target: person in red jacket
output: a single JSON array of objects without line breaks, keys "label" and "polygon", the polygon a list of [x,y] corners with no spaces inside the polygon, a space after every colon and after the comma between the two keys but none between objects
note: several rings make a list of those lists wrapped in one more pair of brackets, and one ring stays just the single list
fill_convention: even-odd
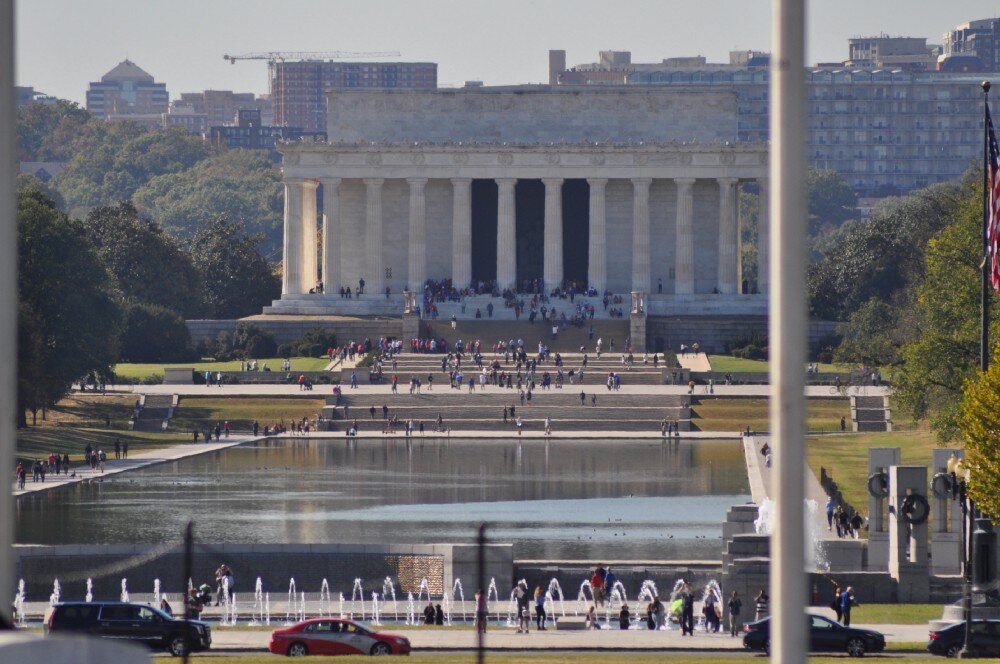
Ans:
[{"label": "person in red jacket", "polygon": [[595,605],[603,606],[604,604],[605,577],[606,573],[603,567],[599,563],[593,573],[591,579],[591,586]]}]

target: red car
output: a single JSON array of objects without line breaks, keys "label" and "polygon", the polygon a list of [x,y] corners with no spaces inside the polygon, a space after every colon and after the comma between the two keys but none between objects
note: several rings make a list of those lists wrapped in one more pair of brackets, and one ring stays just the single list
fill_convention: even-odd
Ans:
[{"label": "red car", "polygon": [[372,631],[350,620],[330,618],[314,618],[273,632],[269,647],[270,653],[291,656],[320,655],[410,655],[411,645],[407,638],[397,635]]}]

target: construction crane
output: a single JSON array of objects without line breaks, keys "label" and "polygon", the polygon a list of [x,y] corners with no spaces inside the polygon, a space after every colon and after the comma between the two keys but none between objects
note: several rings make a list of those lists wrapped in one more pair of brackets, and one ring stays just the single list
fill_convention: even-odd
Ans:
[{"label": "construction crane", "polygon": [[271,65],[278,61],[291,60],[327,60],[353,58],[372,58],[399,57],[400,53],[396,51],[370,52],[325,51],[319,52],[253,52],[240,55],[224,55],[224,59],[232,64],[242,60],[265,60]]}]

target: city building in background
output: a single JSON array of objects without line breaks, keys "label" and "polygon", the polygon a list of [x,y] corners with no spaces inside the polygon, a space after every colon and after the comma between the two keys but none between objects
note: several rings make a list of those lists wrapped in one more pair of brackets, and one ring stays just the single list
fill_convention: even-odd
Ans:
[{"label": "city building in background", "polygon": [[271,68],[270,88],[274,111],[274,125],[300,128],[306,132],[324,132],[326,128],[326,91],[332,89],[433,89],[437,87],[437,64],[426,62],[354,62],[309,60],[275,62]]},{"label": "city building in background", "polygon": [[268,95],[258,96],[251,92],[234,92],[230,90],[206,90],[201,92],[181,93],[180,97],[172,103],[172,106],[190,107],[194,112],[206,115],[207,126],[219,126],[233,121],[239,110],[260,110],[262,123],[268,125],[273,123],[272,105]]},{"label": "city building in background", "polygon": [[941,47],[927,44],[927,38],[905,37],[891,37],[883,34],[876,37],[857,37],[849,39],[849,57],[842,64],[853,68],[868,69],[896,68],[909,71],[934,71],[937,67],[938,56],[942,53]]},{"label": "city building in background", "polygon": [[951,65],[950,69],[961,67],[979,67],[979,69],[966,69],[970,71],[1000,71],[1000,17],[972,21],[957,25],[954,29],[944,34],[944,52],[942,58],[943,62],[954,59],[956,63]]},{"label": "city building in background", "polygon": [[270,125],[263,124],[261,111],[254,109],[237,110],[233,123],[209,127],[208,139],[216,147],[231,149],[267,150],[274,161],[280,161],[280,155],[276,149],[276,142],[281,141],[289,141],[308,140],[321,142],[326,140],[326,132],[308,132],[300,128]]},{"label": "city building in background", "polygon": [[97,82],[91,82],[86,94],[86,108],[96,116],[105,119],[128,119],[153,128],[162,126],[162,115],[168,111],[169,97],[165,83],[157,83],[152,76],[131,61],[126,59],[109,71]]},{"label": "city building in background", "polygon": [[36,91],[33,86],[15,86],[15,98],[18,109],[30,103],[39,103],[48,105],[52,105],[59,101],[57,97],[51,96],[39,91]]},{"label": "city building in background", "polygon": [[[893,195],[960,177],[981,151],[980,77],[976,74],[911,70],[902,67],[882,68],[851,67],[842,62],[809,69],[806,73],[810,89],[809,159],[812,167],[837,170],[861,196]],[[550,79],[565,85],[602,83],[597,73],[617,76],[622,84],[734,90],[738,97],[738,140],[757,143],[769,140],[769,75],[767,54],[750,51],[745,61],[734,51],[728,63],[708,63],[702,58],[676,58],[650,64],[637,64],[621,53],[595,64],[593,73],[586,64],[563,71],[550,71]],[[868,63],[895,57],[908,58],[932,50],[923,39],[896,42],[896,38],[851,39],[851,54]],[[559,51],[550,56],[550,64],[566,61]],[[914,51],[908,57],[898,51]]]}]

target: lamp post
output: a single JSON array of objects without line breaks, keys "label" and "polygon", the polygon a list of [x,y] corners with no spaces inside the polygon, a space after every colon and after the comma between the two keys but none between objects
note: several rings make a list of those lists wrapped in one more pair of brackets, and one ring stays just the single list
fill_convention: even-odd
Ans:
[{"label": "lamp post", "polygon": [[970,520],[975,511],[974,502],[968,497],[967,490],[970,470],[963,460],[952,454],[947,463],[946,468],[951,477],[951,488],[952,500],[961,500],[963,544],[962,551],[964,639],[963,647],[959,654],[960,658],[973,658],[972,639],[972,557],[973,553],[970,541],[970,535],[972,530]]}]

